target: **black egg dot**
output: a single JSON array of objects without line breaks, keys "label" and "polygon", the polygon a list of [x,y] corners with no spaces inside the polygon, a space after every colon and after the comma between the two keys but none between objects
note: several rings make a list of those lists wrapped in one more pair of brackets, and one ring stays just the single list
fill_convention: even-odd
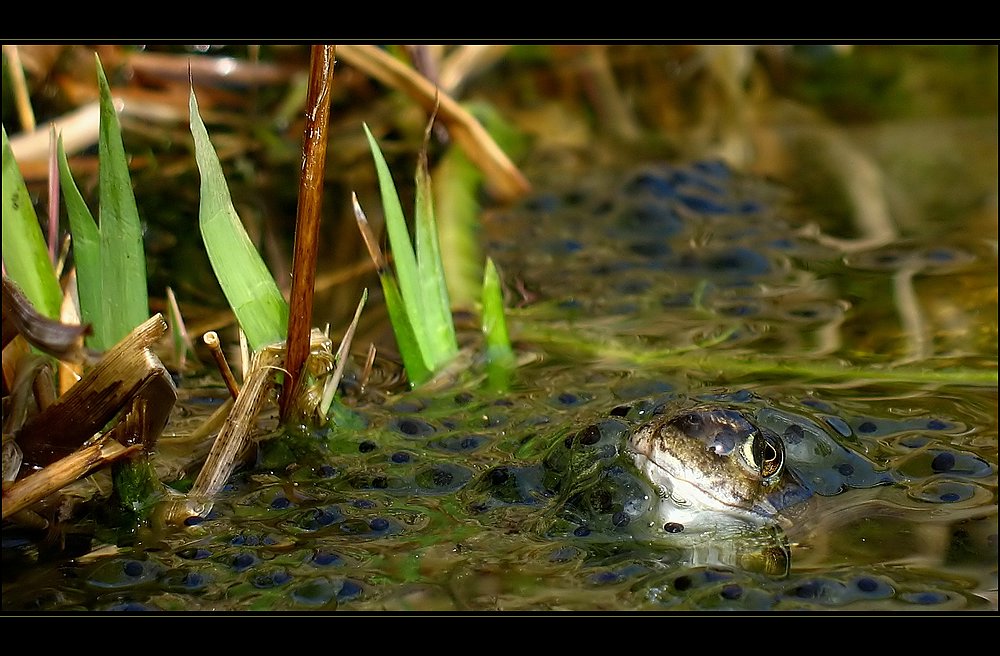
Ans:
[{"label": "black egg dot", "polygon": [[810,581],[799,585],[792,591],[794,595],[801,598],[815,598],[819,592],[819,585],[815,582]]},{"label": "black egg dot", "polygon": [[741,586],[737,584],[727,584],[722,589],[720,593],[721,597],[728,600],[735,600],[740,598],[743,594],[743,590]]},{"label": "black egg dot", "polygon": [[205,578],[201,573],[195,572],[188,572],[181,581],[186,587],[195,588],[201,587],[205,582]]},{"label": "black egg dot", "polygon": [[932,419],[927,422],[926,427],[930,430],[943,430],[947,428],[948,424],[942,420],[936,419]]},{"label": "black egg dot", "polygon": [[600,440],[601,436],[599,428],[595,425],[591,425],[581,430],[577,437],[580,443],[586,445],[590,445],[594,444]]},{"label": "black egg dot", "polygon": [[874,422],[869,421],[865,421],[858,425],[858,430],[863,433],[872,433],[876,431],[877,427]]},{"label": "black egg dot", "polygon": [[630,518],[627,513],[619,511],[613,514],[612,519],[613,525],[620,528],[628,525],[630,521]]},{"label": "black egg dot", "polygon": [[959,494],[954,492],[950,492],[939,495],[940,500],[947,503],[952,503],[960,500],[961,498]]},{"label": "black egg dot", "polygon": [[574,530],[573,534],[577,537],[583,537],[588,536],[591,532],[589,528],[585,526],[579,526]]},{"label": "black egg dot", "polygon": [[934,457],[931,464],[931,468],[936,472],[943,472],[950,471],[954,466],[956,461],[954,455],[949,452],[941,452]]},{"label": "black egg dot", "polygon": [[345,579],[340,590],[337,595],[338,599],[346,599],[355,597],[361,594],[363,589],[359,583],[349,579]]},{"label": "black egg dot", "polygon": [[930,605],[942,603],[948,599],[946,594],[930,591],[908,595],[906,596],[907,600],[923,605]]},{"label": "black egg dot", "polygon": [[510,475],[508,470],[504,467],[499,467],[491,471],[489,475],[490,481],[493,485],[501,485],[507,481]]},{"label": "black egg dot", "polygon": [[836,465],[835,469],[842,475],[846,477],[851,476],[854,472],[854,467],[848,463],[842,463],[837,465]]},{"label": "black egg dot", "polygon": [[197,560],[205,559],[212,555],[209,550],[202,548],[187,548],[178,552],[178,555],[183,558]]},{"label": "black egg dot", "polygon": [[411,435],[416,435],[420,433],[421,429],[420,424],[414,421],[410,420],[404,420],[398,423],[400,431],[406,434]]},{"label": "black egg dot", "polygon": [[137,561],[129,561],[124,564],[123,570],[126,575],[132,577],[137,577],[142,575],[144,569],[142,563]]},{"label": "black egg dot", "polygon": [[325,478],[329,478],[333,477],[336,473],[336,469],[332,466],[327,464],[324,464],[318,468],[317,472],[320,477]]},{"label": "black egg dot", "polygon": [[449,485],[454,479],[454,475],[450,472],[443,469],[434,469],[432,475],[432,479],[435,486],[442,487]]},{"label": "black egg dot", "polygon": [[278,496],[273,499],[270,505],[272,509],[283,509],[288,508],[291,504],[290,500],[286,497],[282,496]]},{"label": "black egg dot", "polygon": [[616,407],[610,411],[611,416],[623,417],[627,416],[627,415],[631,409],[631,407],[627,405],[622,405]]},{"label": "black egg dot", "polygon": [[874,579],[868,577],[864,577],[859,579],[856,583],[857,588],[863,592],[871,592],[875,591],[879,587],[878,582]]},{"label": "black egg dot", "polygon": [[363,453],[367,453],[373,451],[377,449],[377,445],[374,441],[366,440],[359,443],[358,450]]},{"label": "black egg dot", "polygon": [[316,564],[323,566],[339,563],[342,559],[338,554],[320,551],[313,555],[312,561]]},{"label": "black egg dot", "polygon": [[599,584],[610,584],[615,583],[621,580],[621,576],[619,573],[612,571],[605,571],[597,574],[592,577],[592,582]]},{"label": "black egg dot", "polygon": [[804,431],[802,427],[796,424],[792,424],[787,427],[783,433],[783,436],[789,444],[795,444],[802,440],[804,436]]},{"label": "black egg dot", "polygon": [[338,518],[335,514],[323,509],[317,510],[313,521],[319,526],[326,526],[331,524]]},{"label": "black egg dot", "polygon": [[371,520],[369,524],[370,528],[374,531],[383,531],[389,528],[389,521],[384,518],[378,517]]},{"label": "black egg dot", "polygon": [[689,576],[685,575],[681,575],[676,578],[673,583],[676,590],[680,591],[684,591],[688,589],[692,586],[693,582]]},{"label": "black egg dot", "polygon": [[362,509],[370,509],[376,507],[377,504],[373,501],[369,499],[356,499],[351,503],[356,507]]},{"label": "black egg dot", "polygon": [[409,462],[411,458],[409,453],[400,451],[393,453],[390,458],[392,462],[397,463],[404,463]]},{"label": "black egg dot", "polygon": [[384,489],[388,487],[388,480],[383,476],[377,476],[372,479],[372,487],[378,489]]},{"label": "black egg dot", "polygon": [[247,553],[241,553],[233,558],[232,563],[233,568],[237,570],[243,570],[254,564],[254,555]]},{"label": "black egg dot", "polygon": [[458,405],[464,405],[471,401],[474,398],[472,394],[467,392],[462,392],[455,395],[454,402]]},{"label": "black egg dot", "polygon": [[567,405],[571,405],[576,403],[580,400],[576,395],[568,392],[562,392],[557,398],[558,402]]},{"label": "black egg dot", "polygon": [[684,528],[683,524],[676,522],[668,522],[664,524],[663,529],[668,533],[678,533],[683,532]]}]

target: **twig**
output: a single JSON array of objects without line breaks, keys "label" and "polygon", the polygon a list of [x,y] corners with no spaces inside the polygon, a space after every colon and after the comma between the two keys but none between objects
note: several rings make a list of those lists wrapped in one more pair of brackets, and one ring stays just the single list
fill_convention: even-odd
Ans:
[{"label": "twig", "polygon": [[328,138],[327,133],[335,50],[333,45],[312,46],[309,91],[306,107],[306,119],[292,267],[292,285],[290,297],[286,360],[287,375],[281,400],[281,419],[286,420],[302,378],[302,370],[309,352],[319,227]]},{"label": "twig", "polygon": [[239,386],[225,357],[217,333],[213,331],[208,331],[203,336],[203,341],[207,345],[214,360],[219,370],[225,384],[233,399],[237,398],[240,390]]},{"label": "twig", "polygon": [[390,86],[405,92],[421,104],[428,113],[433,112],[440,101],[440,115],[455,141],[483,173],[493,189],[502,200],[511,200],[521,197],[530,191],[531,185],[475,118],[454,100],[414,70],[375,46],[350,44],[340,46],[338,53],[345,61]]}]

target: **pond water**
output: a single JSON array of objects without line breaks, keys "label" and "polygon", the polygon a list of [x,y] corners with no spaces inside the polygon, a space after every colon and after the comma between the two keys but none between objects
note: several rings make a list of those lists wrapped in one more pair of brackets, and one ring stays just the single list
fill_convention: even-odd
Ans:
[{"label": "pond water", "polygon": [[[483,217],[481,245],[500,267],[507,290],[510,327],[523,363],[499,385],[475,359],[465,373],[432,389],[371,391],[354,395],[330,427],[281,431],[265,416],[254,462],[236,473],[204,519],[176,529],[154,524],[117,534],[95,513],[65,535],[65,550],[39,546],[26,534],[4,528],[3,610],[412,610],[416,611],[659,610],[997,610],[997,316],[996,121],[990,117],[923,117],[839,127],[799,120],[779,104],[746,124],[742,137],[711,150],[682,144],[671,158],[602,151],[557,159],[540,149],[526,166],[536,193],[513,207],[489,209]],[[627,438],[642,426],[694,410],[733,410],[782,441],[784,462],[798,489],[776,521],[734,530],[695,532],[657,514],[665,493],[636,467]],[[160,446],[167,458],[173,434],[182,436],[226,398],[220,385],[181,388],[181,402]],[[811,168],[787,178],[788,163],[762,154],[777,136]],[[104,554],[83,556],[100,543],[117,545]]]}]

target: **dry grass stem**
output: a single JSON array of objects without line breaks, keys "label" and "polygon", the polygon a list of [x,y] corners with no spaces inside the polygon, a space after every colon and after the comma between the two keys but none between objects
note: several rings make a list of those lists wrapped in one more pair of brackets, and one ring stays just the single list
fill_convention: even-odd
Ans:
[{"label": "dry grass stem", "polygon": [[203,341],[207,345],[214,360],[219,370],[225,384],[233,399],[237,398],[240,390],[239,386],[226,359],[217,333],[213,331],[208,331],[203,336]]},{"label": "dry grass stem", "polygon": [[142,450],[141,444],[126,447],[114,440],[108,434],[99,438],[94,442],[34,473],[3,489],[2,508],[2,518],[6,518],[29,507],[65,486],[92,472],[120,458],[137,453]]},{"label": "dry grass stem", "polygon": [[508,201],[520,198],[532,189],[528,181],[489,135],[480,123],[451,97],[414,70],[377,47],[368,45],[348,44],[338,46],[338,55],[346,62],[387,85],[405,93],[421,104],[429,114],[440,104],[439,116],[447,126],[452,137],[470,159],[484,174],[491,189],[503,200]]},{"label": "dry grass stem", "polygon": [[256,419],[267,400],[283,357],[282,350],[268,347],[261,350],[253,356],[250,369],[245,377],[243,386],[210,450],[207,458],[187,497],[172,504],[165,514],[166,522],[181,523],[193,514],[207,513],[211,508],[211,500],[231,476],[250,441],[250,435],[256,424]]}]

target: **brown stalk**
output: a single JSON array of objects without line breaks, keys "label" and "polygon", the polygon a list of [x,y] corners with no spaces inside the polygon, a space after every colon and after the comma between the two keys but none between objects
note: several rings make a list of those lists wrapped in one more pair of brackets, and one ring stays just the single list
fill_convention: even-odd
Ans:
[{"label": "brown stalk", "polygon": [[234,400],[238,397],[239,391],[239,386],[225,357],[216,331],[208,331],[203,336],[203,341],[207,345],[228,390],[231,396]]},{"label": "brown stalk", "polygon": [[477,120],[454,100],[417,72],[384,51],[374,46],[354,44],[340,45],[339,53],[343,60],[356,67],[387,85],[402,91],[421,104],[428,113],[433,113],[440,103],[439,116],[448,128],[451,135],[467,156],[484,174],[491,187],[503,201],[511,201],[530,192],[530,183],[504,153]]},{"label": "brown stalk", "polygon": [[287,379],[281,399],[281,417],[284,421],[293,405],[305,361],[309,353],[319,228],[328,137],[327,133],[335,51],[333,45],[318,45],[311,48],[310,75],[299,194],[292,267],[292,282],[285,368]]}]

